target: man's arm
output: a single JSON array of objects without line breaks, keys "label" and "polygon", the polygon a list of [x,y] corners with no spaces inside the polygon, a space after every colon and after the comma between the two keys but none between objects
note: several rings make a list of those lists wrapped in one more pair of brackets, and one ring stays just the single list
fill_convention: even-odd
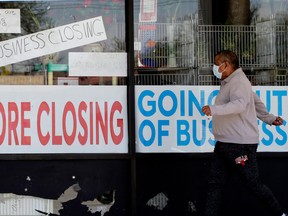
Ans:
[{"label": "man's arm", "polygon": [[258,118],[262,121],[270,125],[273,125],[278,126],[283,124],[283,119],[280,117],[279,116],[277,117],[274,115],[268,112],[267,108],[255,92],[253,92],[255,107],[257,115]]}]

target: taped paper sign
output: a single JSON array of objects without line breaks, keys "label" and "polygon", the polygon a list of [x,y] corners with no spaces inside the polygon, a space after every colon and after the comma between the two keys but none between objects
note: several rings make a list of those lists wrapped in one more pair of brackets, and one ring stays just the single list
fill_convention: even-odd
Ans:
[{"label": "taped paper sign", "polygon": [[20,9],[0,9],[0,33],[21,33],[21,29],[20,14]]},{"label": "taped paper sign", "polygon": [[77,52],[69,53],[69,76],[123,76],[127,76],[127,53],[117,53],[107,52],[103,53],[89,52]]},{"label": "taped paper sign", "polygon": [[96,42],[102,41],[107,39],[107,38],[102,18],[101,16],[82,21],[39,32],[8,40],[0,42],[0,66],[4,66],[10,64],[34,58],[77,47]]}]

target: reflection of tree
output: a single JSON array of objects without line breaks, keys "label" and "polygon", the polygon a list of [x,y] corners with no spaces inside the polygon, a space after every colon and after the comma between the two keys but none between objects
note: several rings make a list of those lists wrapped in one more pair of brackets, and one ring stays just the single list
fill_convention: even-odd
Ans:
[{"label": "reflection of tree", "polygon": [[234,25],[249,25],[250,23],[250,0],[229,0],[228,7],[228,23]]},{"label": "reflection of tree", "polygon": [[240,53],[237,53],[242,62],[246,64],[251,64],[255,59],[256,52],[255,48],[256,44],[255,38],[249,32],[249,27],[246,28],[245,25],[249,25],[253,23],[253,20],[257,19],[257,13],[259,8],[259,4],[250,4],[250,0],[227,0],[228,6],[227,17],[225,29],[223,33],[219,33],[219,39],[221,44],[220,49],[226,49],[234,51]]},{"label": "reflection of tree", "polygon": [[167,18],[168,20],[166,21],[171,22],[172,22],[172,23],[176,21],[177,17],[177,13],[179,8],[181,4],[181,0],[176,1],[174,0],[170,1],[172,2],[167,2],[168,8],[167,12],[168,14]]},{"label": "reflection of tree", "polygon": [[[40,30],[43,30],[50,27],[51,23],[51,20],[46,16],[47,10],[48,5],[46,3],[28,2],[12,2],[14,3],[8,2],[9,3],[4,2],[0,2],[0,8],[3,9],[7,8],[8,9],[20,9],[21,15],[21,34],[24,35],[36,32]],[[15,37],[19,37],[19,34],[0,34],[0,41],[10,39]]]},{"label": "reflection of tree", "polygon": [[259,16],[258,11],[260,7],[260,6],[259,2],[258,4],[251,4],[250,15],[250,24],[254,24],[254,22],[258,20]]},{"label": "reflection of tree", "polygon": [[213,0],[213,23],[219,25],[223,25],[221,24],[228,25],[249,25],[253,23],[258,17],[258,12],[260,7],[260,3],[258,1],[246,0]]}]

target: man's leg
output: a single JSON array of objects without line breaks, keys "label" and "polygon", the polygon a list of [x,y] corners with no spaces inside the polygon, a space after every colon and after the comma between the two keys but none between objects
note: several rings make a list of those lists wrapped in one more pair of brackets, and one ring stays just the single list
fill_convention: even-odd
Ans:
[{"label": "man's leg", "polygon": [[270,189],[260,181],[258,168],[256,150],[257,152],[257,144],[253,145],[247,144],[244,148],[244,154],[248,155],[248,159],[246,162],[244,166],[243,166],[239,164],[238,166],[242,179],[244,183],[264,204],[264,206],[267,206],[273,215],[277,216],[281,216],[283,212],[281,207],[277,200]]},{"label": "man's leg", "polygon": [[208,181],[208,187],[206,200],[205,215],[206,216],[217,216],[218,214],[218,210],[221,203],[223,189],[227,182],[230,172],[230,165],[225,157],[225,155],[222,151],[222,145],[220,148],[221,143],[217,142],[214,151],[213,159],[212,159],[209,178]]}]

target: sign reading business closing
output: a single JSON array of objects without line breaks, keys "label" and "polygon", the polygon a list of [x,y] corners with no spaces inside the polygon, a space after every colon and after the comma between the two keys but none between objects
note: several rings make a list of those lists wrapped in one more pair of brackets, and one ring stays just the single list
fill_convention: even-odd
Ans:
[{"label": "sign reading business closing", "polygon": [[10,64],[34,58],[53,53],[60,51],[66,50],[77,47],[96,42],[102,41],[107,39],[105,29],[102,18],[101,16],[62,26],[61,26],[43,31],[4,41],[0,42],[0,66],[4,66]]}]

